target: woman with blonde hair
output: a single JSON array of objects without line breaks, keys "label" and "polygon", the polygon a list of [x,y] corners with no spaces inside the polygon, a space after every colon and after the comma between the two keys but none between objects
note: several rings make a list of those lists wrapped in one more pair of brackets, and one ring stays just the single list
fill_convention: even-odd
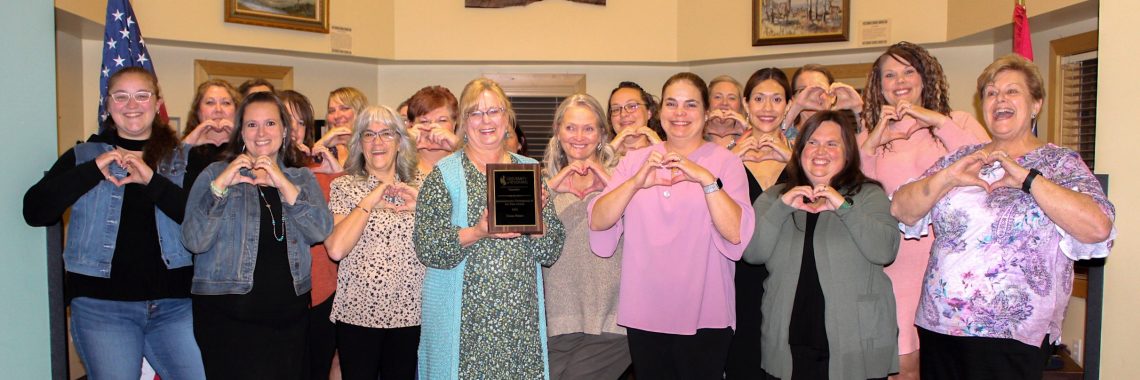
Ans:
[{"label": "woman with blonde hair", "polygon": [[330,92],[328,99],[328,106],[326,120],[328,129],[316,144],[330,149],[340,165],[344,165],[348,154],[347,147],[354,125],[356,116],[367,106],[368,102],[367,96],[357,89],[352,87],[341,87]]},{"label": "woman with blonde hair", "polygon": [[561,252],[564,230],[550,201],[546,200],[542,215],[545,232],[539,235],[523,236],[517,233],[490,233],[487,227],[487,194],[486,165],[490,163],[537,163],[533,159],[506,152],[504,141],[515,117],[510,102],[498,84],[487,78],[472,80],[464,89],[459,101],[460,117],[457,132],[463,144],[455,153],[441,160],[422,185],[417,202],[414,236],[416,252],[427,267],[423,284],[423,314],[418,373],[423,377],[435,379],[509,377],[517,379],[542,379],[548,376],[545,311],[540,267],[553,264]]},{"label": "woman with blonde hair", "polygon": [[614,254],[618,259],[603,259],[592,253],[589,244],[589,228],[586,213],[587,205],[608,183],[612,166],[616,163],[612,149],[607,143],[612,137],[601,105],[588,94],[575,94],[565,99],[555,112],[552,137],[544,159],[544,174],[550,187],[554,207],[566,230],[566,240],[559,260],[544,271],[551,375],[551,379],[616,379],[630,366],[630,358],[625,329],[616,324],[618,292],[620,276],[620,251]]}]

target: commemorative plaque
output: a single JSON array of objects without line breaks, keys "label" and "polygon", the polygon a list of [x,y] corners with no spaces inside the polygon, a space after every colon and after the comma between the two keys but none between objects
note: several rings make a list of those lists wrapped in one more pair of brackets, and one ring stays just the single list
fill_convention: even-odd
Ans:
[{"label": "commemorative plaque", "polygon": [[488,231],[494,233],[515,232],[525,234],[541,234],[543,230],[541,192],[542,194],[541,166],[537,164],[512,164],[490,163],[486,165],[488,205]]}]

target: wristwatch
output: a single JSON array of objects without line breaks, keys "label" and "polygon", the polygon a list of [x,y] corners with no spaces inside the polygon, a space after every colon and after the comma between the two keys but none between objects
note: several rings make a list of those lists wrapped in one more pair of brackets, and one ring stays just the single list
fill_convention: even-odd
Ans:
[{"label": "wristwatch", "polygon": [[710,184],[703,187],[704,194],[710,194],[720,190],[723,186],[721,181],[718,177],[715,182]]}]

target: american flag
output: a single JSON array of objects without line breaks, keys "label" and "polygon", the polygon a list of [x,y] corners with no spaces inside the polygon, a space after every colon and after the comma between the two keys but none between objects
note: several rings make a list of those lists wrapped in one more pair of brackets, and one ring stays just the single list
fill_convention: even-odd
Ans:
[{"label": "american flag", "polygon": [[[138,21],[130,4],[129,0],[108,0],[107,7],[104,37],[102,66],[100,70],[100,91],[99,118],[100,132],[103,128],[103,124],[110,116],[105,106],[108,93],[108,78],[123,67],[140,66],[153,73],[154,67],[142,36]],[[164,104],[159,111],[159,116],[164,123],[169,120]]]}]

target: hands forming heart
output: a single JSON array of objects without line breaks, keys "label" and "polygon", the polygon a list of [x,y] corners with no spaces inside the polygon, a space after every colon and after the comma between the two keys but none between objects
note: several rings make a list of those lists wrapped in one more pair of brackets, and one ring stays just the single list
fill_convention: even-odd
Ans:
[{"label": "hands forming heart", "polygon": [[455,150],[459,145],[459,137],[452,132],[444,128],[440,128],[437,124],[431,124],[432,128],[429,130],[425,130],[417,128],[412,129],[416,143],[417,150],[442,150],[450,152]]},{"label": "hands forming heart", "polygon": [[194,146],[205,144],[221,145],[229,141],[230,135],[233,130],[233,124],[232,120],[226,119],[211,119],[203,121],[194,128],[183,140],[184,143]]},{"label": "hands forming heart", "polygon": [[347,145],[349,143],[352,136],[352,130],[347,127],[336,127],[328,130],[315,145],[321,145],[330,148],[340,145]]},{"label": "hands forming heart", "polygon": [[106,180],[118,187],[131,183],[144,185],[148,184],[153,175],[153,170],[134,152],[127,151],[122,149],[115,149],[104,153],[97,157],[95,161],[97,166],[100,170]]},{"label": "hands forming heart", "polygon": [[743,136],[750,128],[749,124],[742,115],[734,111],[718,109],[710,111],[705,128],[707,134],[716,136],[722,138],[730,136]]},{"label": "hands forming heart", "polygon": [[575,195],[578,199],[583,199],[591,193],[604,190],[609,181],[609,175],[600,166],[597,162],[591,161],[575,161],[570,163],[549,180],[548,186],[555,191],[561,193],[569,193]]},{"label": "hands forming heart", "polygon": [[833,109],[842,110],[850,110],[856,112],[862,112],[864,103],[862,97],[852,86],[841,82],[833,82],[826,93],[834,99]]},{"label": "hands forming heart", "polygon": [[410,212],[414,211],[417,203],[418,189],[401,182],[396,182],[383,187],[381,199],[377,206],[397,212]]},{"label": "hands forming heart", "polygon": [[[610,143],[611,147],[616,151],[621,153],[628,149],[638,149],[661,142],[660,136],[650,128],[646,126],[641,126],[635,127],[631,126],[620,130]],[[645,138],[645,142],[641,144],[642,138]]]},{"label": "hands forming heart", "polygon": [[[1003,151],[995,151],[987,153],[982,149],[961,158],[943,170],[949,176],[950,184],[956,187],[962,187],[977,186],[988,192],[992,192],[1000,188],[1009,188],[1020,189],[1023,182],[1029,171]],[[996,171],[995,161],[1002,170],[1002,176],[991,183],[982,178],[983,171],[991,167]]]},{"label": "hands forming heart", "polygon": [[773,161],[785,163],[789,160],[792,152],[780,134],[775,137],[771,134],[757,135],[748,136],[738,141],[736,146],[732,151],[745,162],[754,162]]},{"label": "hands forming heart", "polygon": [[323,145],[317,144],[311,150],[310,154],[319,165],[318,167],[312,169],[313,173],[333,174],[345,171],[340,163],[329,148]]},{"label": "hands forming heart", "polygon": [[650,153],[642,167],[635,175],[633,179],[642,189],[658,186],[669,186],[686,181],[701,184],[715,181],[715,177],[706,169],[675,152],[663,153],[655,151]]},{"label": "hands forming heart", "polygon": [[276,161],[267,156],[253,157],[248,154],[243,154],[234,158],[230,163],[218,176],[213,183],[214,187],[221,189],[226,189],[235,184],[246,183],[258,186],[266,186],[280,188],[282,184],[288,182]]},{"label": "hands forming heart", "polygon": [[845,198],[834,189],[828,185],[821,184],[813,186],[798,186],[790,189],[782,195],[781,200],[788,206],[811,213],[819,213],[825,211],[832,211],[836,210],[845,202]]}]

